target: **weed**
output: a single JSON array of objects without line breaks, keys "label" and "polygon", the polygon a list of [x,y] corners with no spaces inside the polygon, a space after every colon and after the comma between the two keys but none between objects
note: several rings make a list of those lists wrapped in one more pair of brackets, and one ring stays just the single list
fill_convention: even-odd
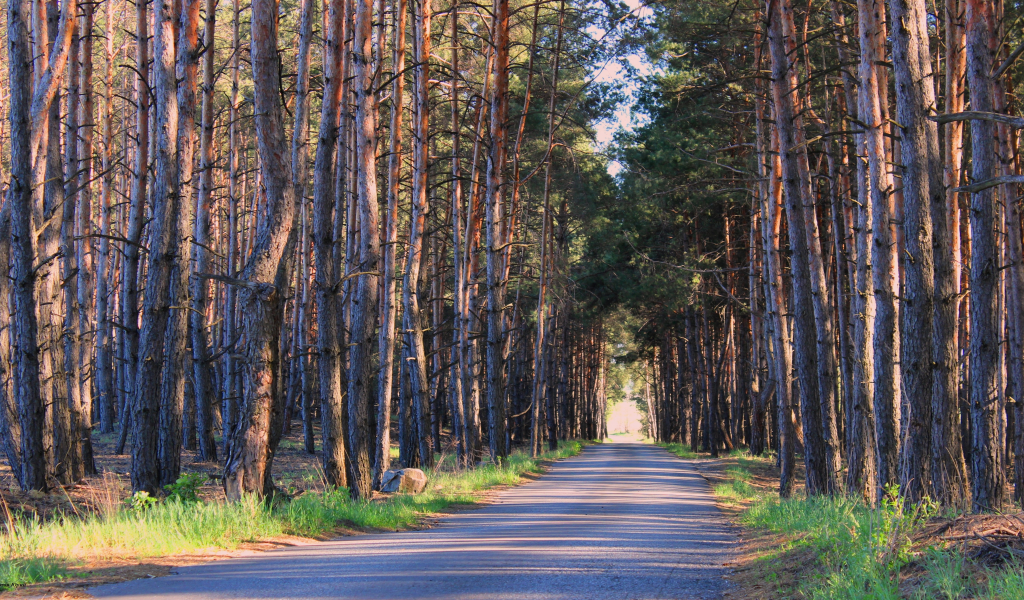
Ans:
[{"label": "weed", "polygon": [[175,483],[164,486],[168,499],[175,499],[184,502],[199,502],[198,489],[209,479],[206,475],[199,473],[190,473],[180,476]]},{"label": "weed", "polygon": [[158,502],[157,498],[150,496],[148,492],[144,491],[138,491],[133,494],[124,501],[125,507],[132,512],[141,512],[145,511],[153,506]]}]

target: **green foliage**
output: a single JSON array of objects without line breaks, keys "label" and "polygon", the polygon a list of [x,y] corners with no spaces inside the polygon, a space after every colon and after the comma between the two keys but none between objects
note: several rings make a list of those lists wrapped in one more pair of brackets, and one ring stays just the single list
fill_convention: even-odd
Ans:
[{"label": "green foliage", "polygon": [[209,479],[204,474],[198,473],[190,473],[180,476],[175,483],[164,486],[168,499],[175,499],[184,502],[199,502],[198,489]]},{"label": "green foliage", "polygon": [[899,495],[899,485],[892,484],[886,487],[882,503],[878,510],[869,514],[869,529],[867,539],[874,548],[880,563],[889,566],[901,566],[907,563],[911,557],[910,553],[912,546],[911,534],[922,527],[926,521],[937,513],[939,505],[927,498],[917,503],[908,503],[906,499]]},{"label": "green foliage", "polygon": [[67,575],[66,569],[62,563],[48,558],[32,558],[28,559],[0,560],[0,590],[6,590],[30,584],[64,579]]},{"label": "green foliage", "polygon": [[132,512],[143,512],[157,504],[158,499],[149,495],[149,493],[145,491],[140,491],[135,493],[123,501],[127,509]]}]

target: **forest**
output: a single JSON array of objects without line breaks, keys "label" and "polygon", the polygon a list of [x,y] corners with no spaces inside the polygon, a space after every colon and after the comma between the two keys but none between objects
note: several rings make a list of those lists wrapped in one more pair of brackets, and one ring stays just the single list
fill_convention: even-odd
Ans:
[{"label": "forest", "polygon": [[[0,252],[10,271],[0,282],[0,441],[13,477],[23,490],[58,489],[96,473],[95,439],[113,435],[117,455],[129,453],[131,490],[157,495],[181,478],[183,451],[217,464],[227,499],[274,494],[273,464],[283,435],[300,426],[305,453],[318,453],[324,482],[369,499],[391,465],[429,468],[447,451],[463,466],[503,463],[517,447],[535,456],[565,439],[604,439],[609,399],[639,402],[651,438],[717,454],[739,448],[776,457],[781,497],[793,494],[799,472],[807,496],[855,496],[871,507],[892,494],[974,512],[1000,511],[1022,501],[1024,474],[1024,314],[1018,110],[1015,90],[1021,75],[1020,5],[1002,0],[715,1],[644,4],[555,0],[379,0],[128,1],[8,0],[6,38]],[[596,128],[620,118],[612,143],[598,143]],[[633,122],[615,116],[628,104]]]},{"label": "forest", "polygon": [[367,498],[389,467],[394,434],[402,466],[431,468],[437,452],[451,450],[462,465],[503,462],[514,444],[535,455],[561,438],[600,438],[604,428],[604,355],[600,315],[573,300],[570,239],[582,220],[571,206],[611,192],[610,178],[590,146],[593,123],[607,113],[617,97],[611,86],[589,80],[595,64],[612,56],[589,22],[611,23],[629,14],[550,1],[518,6],[337,0],[286,2],[54,2],[10,2],[7,13],[4,182],[1,249],[10,270],[3,285],[0,427],[5,455],[21,489],[42,491],[73,484],[96,470],[93,435],[116,435],[115,455],[130,452],[131,488],[154,496],[179,479],[183,449],[220,464],[227,498],[273,493],[272,465],[283,432],[300,421],[307,453],[319,452],[325,482]]},{"label": "forest", "polygon": [[1016,87],[1020,78],[1019,4],[999,1],[950,0],[936,5],[910,0],[810,3],[772,0],[766,3],[673,3],[656,12],[654,27],[638,43],[662,67],[636,103],[648,122],[618,140],[622,200],[612,210],[600,247],[613,263],[634,268],[600,276],[599,296],[630,305],[649,324],[642,333],[655,385],[647,399],[656,437],[714,451],[744,445],[754,454],[777,450],[780,496],[792,494],[800,455],[806,494],[859,496],[870,506],[893,493],[915,502],[925,498],[970,512],[999,511],[1020,503],[1024,492],[1024,410],[1020,409],[1024,360],[1021,284],[1020,168]]}]

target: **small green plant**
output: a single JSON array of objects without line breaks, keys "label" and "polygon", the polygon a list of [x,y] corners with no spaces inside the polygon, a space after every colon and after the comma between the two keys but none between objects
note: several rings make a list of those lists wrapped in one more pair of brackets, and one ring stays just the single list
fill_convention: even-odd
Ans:
[{"label": "small green plant", "polygon": [[198,489],[208,480],[206,475],[199,473],[188,473],[181,476],[177,479],[175,483],[164,486],[168,499],[174,499],[184,502],[199,502]]},{"label": "small green plant", "polygon": [[133,494],[124,501],[126,508],[131,512],[139,513],[144,512],[158,503],[158,499],[149,495],[149,493],[145,491],[138,491]]},{"label": "small green plant", "polygon": [[880,564],[898,568],[910,561],[912,544],[911,535],[938,511],[938,505],[928,497],[919,502],[911,503],[899,495],[899,485],[892,484],[885,487],[884,495],[879,509],[872,514],[867,524],[869,529],[867,538],[874,549]]}]

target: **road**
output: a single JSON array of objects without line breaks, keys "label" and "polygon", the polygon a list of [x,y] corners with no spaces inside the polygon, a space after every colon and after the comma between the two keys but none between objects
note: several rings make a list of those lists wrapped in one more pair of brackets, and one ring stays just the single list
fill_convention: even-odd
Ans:
[{"label": "road", "polygon": [[722,578],[736,540],[733,533],[715,505],[708,485],[691,464],[655,446],[626,442],[588,446],[579,456],[553,464],[543,478],[502,492],[490,506],[445,517],[437,527],[428,530],[366,535],[178,569],[174,575],[95,588],[89,591],[97,598],[182,600],[232,599],[487,600],[703,600],[721,598],[728,585]]}]

